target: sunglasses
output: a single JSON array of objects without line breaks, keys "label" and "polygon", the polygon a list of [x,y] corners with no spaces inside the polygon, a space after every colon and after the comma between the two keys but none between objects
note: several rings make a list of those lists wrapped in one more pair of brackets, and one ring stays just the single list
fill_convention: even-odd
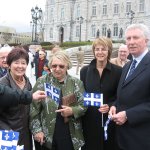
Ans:
[{"label": "sunglasses", "polygon": [[60,69],[64,69],[65,67],[65,65],[59,65],[55,64],[50,66],[53,68],[55,68],[59,67]]}]

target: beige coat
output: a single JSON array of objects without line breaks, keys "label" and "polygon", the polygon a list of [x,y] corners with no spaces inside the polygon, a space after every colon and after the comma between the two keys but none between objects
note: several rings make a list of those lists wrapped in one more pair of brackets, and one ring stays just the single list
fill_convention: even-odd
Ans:
[{"label": "beige coat", "polygon": [[113,58],[109,61],[112,63],[121,67],[122,67],[129,61],[131,60],[128,59],[125,61],[124,62],[122,61],[117,57],[115,58]]}]

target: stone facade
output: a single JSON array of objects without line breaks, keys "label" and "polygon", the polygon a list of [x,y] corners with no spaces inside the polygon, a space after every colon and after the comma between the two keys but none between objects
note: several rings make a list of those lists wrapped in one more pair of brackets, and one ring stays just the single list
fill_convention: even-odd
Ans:
[{"label": "stone facade", "polygon": [[0,26],[0,44],[4,44],[9,43],[7,44],[11,43],[20,44],[20,43],[25,44],[31,43],[31,33],[17,33],[15,29],[11,27],[4,26]]},{"label": "stone facade", "polygon": [[48,0],[46,1],[43,27],[44,31],[44,40],[52,42],[77,41],[93,41],[96,37],[101,36],[106,36],[110,37],[114,40],[120,40],[124,39],[124,32],[127,26],[132,23],[143,23],[150,27],[150,0]]}]

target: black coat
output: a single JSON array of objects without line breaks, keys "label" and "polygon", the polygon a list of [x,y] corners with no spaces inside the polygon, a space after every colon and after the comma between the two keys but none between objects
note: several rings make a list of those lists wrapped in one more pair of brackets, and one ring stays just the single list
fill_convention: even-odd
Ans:
[{"label": "black coat", "polygon": [[[81,80],[83,81],[86,92],[95,93],[103,93],[103,100],[104,104],[112,105],[110,104],[116,99],[117,89],[122,70],[122,68],[113,64],[109,63],[107,63],[106,67],[103,71],[101,78],[98,71],[96,68],[96,60],[93,60],[89,66],[86,66],[81,69],[80,76]],[[110,149],[114,150],[115,145],[114,138],[114,127],[113,123],[109,126],[108,141],[106,142],[103,141],[103,137],[102,118],[102,114],[98,111],[98,107],[88,107],[88,109],[84,117],[82,118],[83,122],[83,129],[85,141],[87,148],[86,150],[101,150],[105,149],[106,150],[110,150]],[[104,124],[106,120],[108,115],[108,114],[104,114]],[[105,148],[102,147],[104,146]]]},{"label": "black coat", "polygon": [[117,94],[117,110],[118,112],[123,111],[125,110],[127,115],[127,120],[128,120],[124,125],[120,126],[117,127],[117,134],[119,146],[122,150],[150,150],[150,52],[148,52],[138,65],[133,74],[125,80],[125,78],[130,66],[130,62],[126,64],[123,70],[121,78],[119,84]]},{"label": "black coat", "polygon": [[0,84],[0,107],[11,106],[13,106],[19,104],[26,104],[26,105],[31,103],[32,99],[32,93],[28,91],[24,91],[13,89],[7,86]]},{"label": "black coat", "polygon": [[[20,133],[19,138],[18,146],[19,145],[24,145],[24,150],[32,150],[32,137],[31,133],[29,129],[29,105],[17,104],[19,105],[4,107],[2,108],[1,106],[0,111],[0,129],[4,130],[11,130],[16,131]],[[0,79],[0,83],[3,84],[7,85],[12,88],[19,89],[20,89],[15,83],[13,80],[12,75],[11,77],[10,72],[8,72],[5,76]],[[24,89],[29,90],[33,89],[32,88],[30,83],[28,79],[25,76],[26,83],[24,87]]]}]

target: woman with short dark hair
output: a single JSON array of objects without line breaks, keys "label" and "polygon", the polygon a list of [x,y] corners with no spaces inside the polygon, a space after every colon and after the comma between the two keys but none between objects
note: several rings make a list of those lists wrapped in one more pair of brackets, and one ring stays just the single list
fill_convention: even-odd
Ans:
[{"label": "woman with short dark hair", "polygon": [[[29,129],[29,105],[25,105],[19,104],[17,105],[0,108],[0,129],[17,131],[18,132],[20,133],[18,145],[24,145],[24,150],[32,150],[32,136]],[[0,83],[8,86],[14,89],[22,90],[26,90],[30,91],[32,88],[32,87],[28,79],[25,75],[25,72],[29,61],[29,57],[27,52],[21,48],[15,48],[8,54],[7,58],[7,62],[9,70],[7,74],[2,78],[0,79]]]}]

